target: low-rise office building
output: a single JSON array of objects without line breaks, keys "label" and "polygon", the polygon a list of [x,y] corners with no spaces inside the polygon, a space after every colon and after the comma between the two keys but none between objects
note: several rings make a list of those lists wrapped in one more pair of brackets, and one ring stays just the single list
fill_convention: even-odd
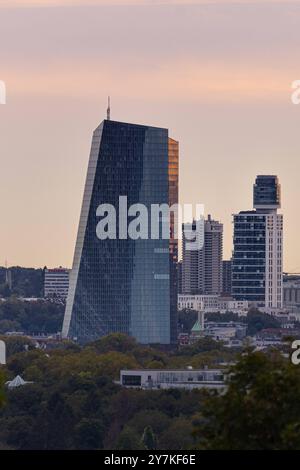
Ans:
[{"label": "low-rise office building", "polygon": [[171,369],[167,370],[161,369],[122,370],[120,372],[120,384],[125,387],[133,388],[152,389],[168,389],[172,388],[197,389],[203,388],[223,390],[225,388],[224,373],[221,369],[198,369],[188,368],[186,369]]},{"label": "low-rise office building", "polygon": [[219,307],[219,297],[216,295],[197,295],[179,294],[178,297],[178,309],[181,310],[188,309],[186,310],[207,311],[217,311]]},{"label": "low-rise office building", "polygon": [[198,295],[178,294],[178,310],[189,310],[202,311],[206,313],[212,313],[217,312],[224,313],[229,312],[236,313],[241,316],[246,316],[248,312],[249,308],[249,302],[241,300],[236,300],[229,297],[222,297],[215,295]]},{"label": "low-rise office building", "polygon": [[283,305],[287,308],[296,307],[300,308],[300,277],[295,277],[291,279],[286,279],[283,284]]},{"label": "low-rise office building", "polygon": [[44,274],[44,294],[45,298],[57,298],[66,299],[68,294],[69,286],[69,278],[70,270],[65,268],[60,267],[53,269],[45,269]]}]

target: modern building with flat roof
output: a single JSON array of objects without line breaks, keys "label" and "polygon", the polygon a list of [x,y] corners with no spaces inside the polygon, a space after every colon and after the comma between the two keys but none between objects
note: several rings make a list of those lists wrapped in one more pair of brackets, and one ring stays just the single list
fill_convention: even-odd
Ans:
[{"label": "modern building with flat roof", "polygon": [[249,302],[242,300],[236,300],[230,297],[225,297],[210,295],[192,295],[178,294],[178,310],[190,310],[201,311],[205,313],[213,313],[217,312],[222,313],[230,312],[232,313],[236,313],[241,316],[247,315],[249,308]]},{"label": "modern building with flat roof", "polygon": [[60,268],[48,269],[44,269],[44,298],[57,298],[66,299],[68,294],[69,284],[69,276],[70,270],[65,268],[59,267]]},{"label": "modern building with flat roof", "polygon": [[193,369],[192,367],[185,369],[171,369],[167,370],[161,369],[122,370],[120,372],[120,384],[125,387],[131,388],[154,389],[168,389],[172,388],[195,389],[199,389],[204,388],[222,390],[225,388],[224,375],[224,371],[220,369]]}]

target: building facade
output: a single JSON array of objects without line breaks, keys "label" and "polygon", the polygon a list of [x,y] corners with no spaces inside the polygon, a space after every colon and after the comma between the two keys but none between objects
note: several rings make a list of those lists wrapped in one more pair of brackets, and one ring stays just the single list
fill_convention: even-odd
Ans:
[{"label": "building facade", "polygon": [[210,295],[220,295],[222,292],[223,284],[222,270],[223,248],[223,224],[212,219],[208,214],[208,218],[205,222],[204,245],[204,272],[205,294]]},{"label": "building facade", "polygon": [[[63,328],[63,336],[86,342],[114,332],[126,333],[136,338],[138,342],[145,344],[153,343],[168,344],[176,341],[177,331],[176,306],[177,302],[177,241],[174,237],[174,223],[172,219],[169,227],[168,238],[162,237],[162,230],[157,239],[150,237],[152,228],[150,219],[145,238],[144,233],[134,239],[130,236],[130,224],[134,222],[136,230],[142,226],[130,216],[139,214],[140,205],[146,208],[150,215],[152,205],[171,204],[178,203],[178,143],[169,137],[167,129],[104,120],[94,132],[80,219]],[[116,228],[115,233],[108,233],[106,239],[99,239],[99,225],[104,221],[98,217],[106,215],[102,212],[103,204],[116,210],[115,223]],[[124,208],[124,196],[127,200]]]},{"label": "building facade", "polygon": [[208,295],[200,294],[196,295],[186,294],[178,294],[178,310],[189,310],[202,311],[209,312],[207,311],[216,312],[219,310],[219,297],[214,295]]},{"label": "building facade", "polygon": [[68,294],[69,286],[69,278],[70,270],[65,268],[59,267],[60,268],[48,269],[44,269],[44,298],[57,298],[66,299]]},{"label": "building facade", "polygon": [[192,310],[201,311],[205,313],[225,313],[227,312],[236,313],[241,316],[247,315],[249,308],[249,302],[245,300],[236,300],[232,298],[226,297],[222,297],[214,295],[200,295],[178,294],[178,310]]},{"label": "building facade", "polygon": [[289,308],[296,308],[300,310],[300,277],[295,277],[291,279],[286,279],[283,284],[283,303],[284,307]]},{"label": "building facade", "polygon": [[187,368],[189,369],[157,370],[154,369],[150,370],[120,370],[120,384],[125,387],[129,388],[156,389],[168,389],[172,388],[195,389],[205,388],[221,390],[225,388],[225,381],[224,372],[220,369],[199,369]]},{"label": "building facade", "polygon": [[177,263],[177,274],[178,290],[178,294],[182,294],[182,260]]},{"label": "building facade", "polygon": [[[204,281],[204,221],[201,220],[183,224],[182,229],[182,253],[183,257],[182,262],[181,272],[182,294],[191,294],[204,293],[205,286]],[[190,241],[197,236],[200,242],[201,249],[190,249],[189,245]]]},{"label": "building facade", "polygon": [[283,302],[282,288],[283,268],[283,216],[276,211],[280,206],[280,186],[276,176],[258,176],[254,188],[254,211],[243,211],[233,216],[234,220],[234,248],[232,266],[232,296],[238,300],[246,300],[260,306],[270,309],[282,308]]},{"label": "building facade", "polygon": [[[183,224],[183,234],[182,238],[183,242],[182,279],[182,294],[195,294],[218,295],[222,293],[223,284],[222,271],[223,241],[223,226],[220,222],[212,220],[210,214],[207,220],[203,221],[203,226],[201,221]],[[202,248],[195,250],[188,249],[188,243],[192,236],[197,230],[199,239],[203,239]]]},{"label": "building facade", "polygon": [[230,260],[224,260],[222,263],[222,278],[223,276],[222,285],[222,295],[225,296],[231,296],[232,270],[232,261]]}]

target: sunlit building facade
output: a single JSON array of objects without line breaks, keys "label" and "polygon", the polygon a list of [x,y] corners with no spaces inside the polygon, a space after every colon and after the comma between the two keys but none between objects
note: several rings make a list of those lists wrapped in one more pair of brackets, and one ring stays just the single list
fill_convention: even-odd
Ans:
[{"label": "sunlit building facade", "polygon": [[[176,204],[178,200],[178,142],[169,138],[167,129],[150,127],[106,120],[94,131],[75,251],[63,328],[63,337],[68,337],[84,343],[114,332],[126,333],[136,338],[141,344],[169,344],[176,341],[177,333],[176,307],[177,303],[177,240],[174,233],[174,220],[171,221],[168,239],[161,236],[157,239],[151,238],[151,219],[148,228],[149,238],[131,239],[124,230],[124,221],[120,216],[120,196],[127,196],[127,209],[135,204],[143,204],[151,214],[151,204]],[[97,208],[103,204],[109,204],[114,207],[119,215],[116,219],[116,239],[109,238],[102,240],[97,237]],[[128,215],[128,223],[132,219]]]},{"label": "sunlit building facade", "polygon": [[268,311],[282,308],[283,304],[283,215],[276,212],[280,207],[280,186],[277,176],[269,175],[261,175],[256,178],[253,194],[254,210],[250,211],[244,211],[234,215],[234,248],[232,266],[232,296],[238,300],[245,300],[264,307]]}]

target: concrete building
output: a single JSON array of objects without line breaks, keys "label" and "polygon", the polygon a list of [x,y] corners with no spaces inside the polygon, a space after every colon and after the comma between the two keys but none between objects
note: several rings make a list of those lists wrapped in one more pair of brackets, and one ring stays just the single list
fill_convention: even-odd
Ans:
[{"label": "concrete building", "polygon": [[210,311],[214,312],[218,311],[219,307],[219,297],[212,295],[192,295],[178,294],[178,310],[185,310],[206,311]]},{"label": "concrete building", "polygon": [[[182,294],[195,294],[204,293],[205,286],[204,281],[204,220],[198,220],[191,223],[185,223],[182,227],[182,257],[183,255],[182,264]],[[191,250],[190,241],[197,237],[199,241],[199,245],[194,245]]]},{"label": "concrete building", "polygon": [[44,294],[45,298],[57,298],[66,299],[68,294],[69,286],[69,276],[70,270],[65,268],[60,267],[53,269],[44,269]]},{"label": "concrete building", "polygon": [[240,316],[246,316],[248,312],[249,308],[249,301],[244,301],[236,300],[232,298],[210,295],[190,295],[178,294],[178,310],[191,310],[202,311],[206,313],[213,313],[217,312],[222,313],[230,312],[232,313],[236,313]]},{"label": "concrete building", "polygon": [[247,325],[242,323],[234,322],[209,322],[209,321],[205,323],[204,335],[212,337],[215,341],[224,341],[226,344],[229,340],[236,339],[241,340],[246,337]]},{"label": "concrete building", "polygon": [[300,311],[300,277],[294,277],[290,279],[286,279],[283,283],[283,306],[286,308],[298,308]]},{"label": "concrete building", "polygon": [[240,316],[247,316],[249,309],[249,302],[244,300],[236,300],[230,297],[231,298],[225,297],[220,297],[219,300],[219,311],[220,313],[224,313],[229,312],[238,314]]},{"label": "concrete building", "polygon": [[238,300],[246,300],[256,305],[272,310],[282,308],[283,302],[282,289],[283,267],[283,216],[277,213],[280,203],[280,185],[276,176],[257,176],[254,188],[254,211],[244,211],[234,215],[234,248],[232,264],[232,296]]},{"label": "concrete building", "polygon": [[120,384],[125,387],[131,388],[154,389],[168,389],[172,388],[195,389],[199,389],[204,388],[222,390],[225,388],[224,377],[224,372],[219,369],[197,369],[190,368],[186,369],[174,369],[166,370],[162,369],[130,370],[120,370]]},{"label": "concrete building", "polygon": [[[222,293],[223,284],[222,271],[223,239],[223,225],[217,221],[212,220],[210,214],[207,220],[183,224],[183,237],[182,284],[182,294],[195,294],[218,295]],[[199,249],[189,249],[189,245],[192,235],[197,232],[199,240],[203,240]]]},{"label": "concrete building", "polygon": [[204,291],[206,295],[220,295],[222,292],[223,284],[222,269],[223,247],[223,224],[217,221],[212,220],[211,216],[208,214],[208,218],[205,222],[204,245],[204,282],[205,286]]},{"label": "concrete building", "polygon": [[225,296],[231,296],[232,284],[232,261],[230,260],[223,260],[222,265],[222,295]]}]

